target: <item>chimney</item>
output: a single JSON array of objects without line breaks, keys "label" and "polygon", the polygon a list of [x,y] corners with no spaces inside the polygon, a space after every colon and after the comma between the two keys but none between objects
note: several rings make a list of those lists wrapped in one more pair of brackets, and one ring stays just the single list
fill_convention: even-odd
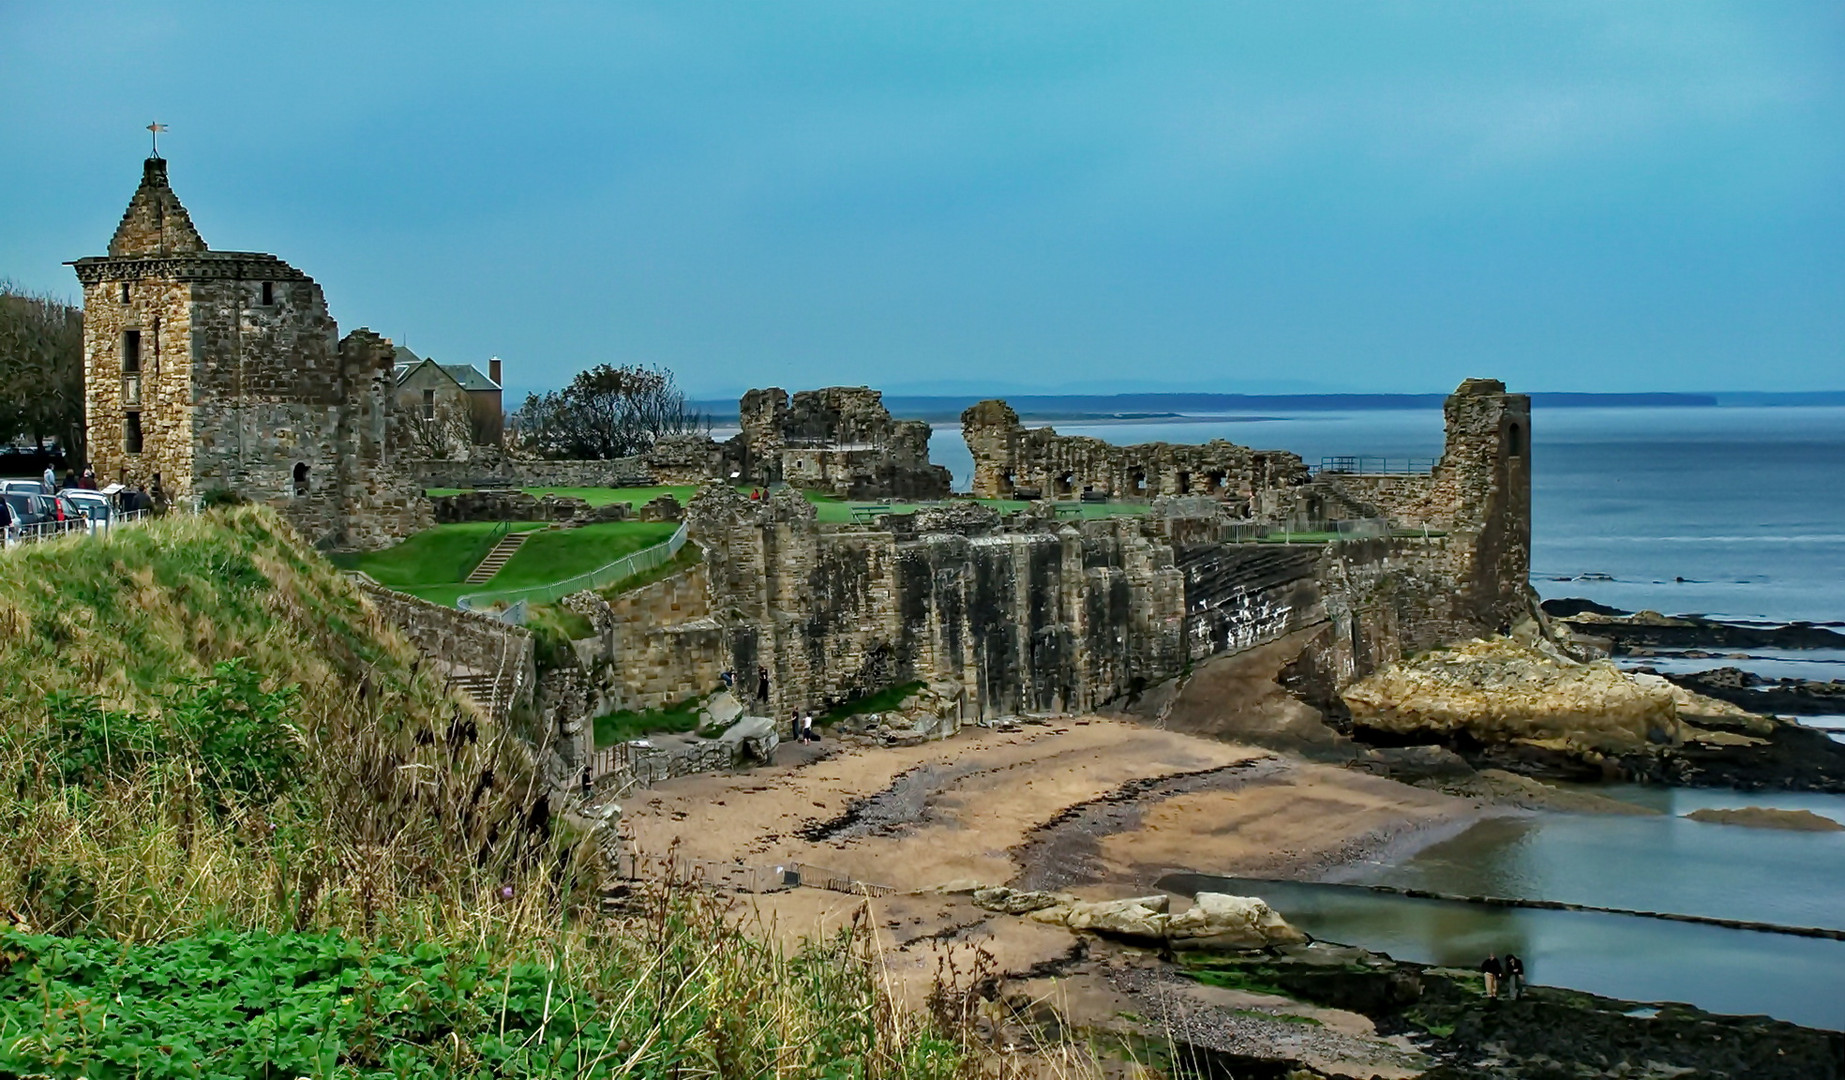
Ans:
[{"label": "chimney", "polygon": [[496,356],[489,359],[489,367],[488,378],[497,386],[502,384],[502,362],[500,358]]}]

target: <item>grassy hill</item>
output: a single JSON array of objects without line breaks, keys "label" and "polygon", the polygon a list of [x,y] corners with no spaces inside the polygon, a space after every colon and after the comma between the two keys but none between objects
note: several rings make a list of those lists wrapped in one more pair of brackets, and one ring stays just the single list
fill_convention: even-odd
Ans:
[{"label": "grassy hill", "polygon": [[744,937],[709,895],[668,883],[641,883],[623,911],[602,913],[598,850],[549,808],[526,745],[450,697],[418,657],[335,570],[267,510],[240,507],[0,552],[0,1075],[114,1077],[950,1076],[963,1058],[925,1018],[892,1007],[861,938],[849,935],[790,957]]}]

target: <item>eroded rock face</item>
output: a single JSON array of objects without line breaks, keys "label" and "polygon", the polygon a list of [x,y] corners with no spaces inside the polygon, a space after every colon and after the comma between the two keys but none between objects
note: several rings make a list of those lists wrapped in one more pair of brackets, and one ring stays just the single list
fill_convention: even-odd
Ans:
[{"label": "eroded rock face", "polygon": [[1637,681],[1606,661],[1575,663],[1501,637],[1472,642],[1394,664],[1347,688],[1342,695],[1357,724],[1375,731],[1408,737],[1427,735],[1444,739],[1463,734],[1482,743],[1525,742],[1548,743],[1610,754],[1682,740],[1679,704],[1668,685]]},{"label": "eroded rock face", "polygon": [[975,890],[974,902],[984,909],[1013,914],[1025,914],[1034,920],[1136,941],[1159,942],[1180,949],[1252,949],[1303,942],[1308,939],[1261,899],[1206,892],[1197,894],[1191,907],[1175,916],[1169,912],[1170,898],[1164,894],[1105,901],[1081,902],[1065,894],[992,887]]},{"label": "eroded rock face", "polygon": [[1246,949],[1278,944],[1291,944],[1306,941],[1306,935],[1286,922],[1279,913],[1259,898],[1205,892],[1196,895],[1191,908],[1168,919],[1166,926],[1167,939],[1176,948],[1225,949]]}]

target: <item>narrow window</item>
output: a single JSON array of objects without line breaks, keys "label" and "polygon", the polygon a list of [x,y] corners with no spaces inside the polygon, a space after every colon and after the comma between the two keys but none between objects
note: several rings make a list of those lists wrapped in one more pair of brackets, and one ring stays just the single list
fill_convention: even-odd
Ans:
[{"label": "narrow window", "polygon": [[427,421],[433,421],[435,417],[435,390],[426,388],[423,392],[423,418]]},{"label": "narrow window", "polygon": [[1518,458],[1524,456],[1523,433],[1521,425],[1517,423],[1512,423],[1509,428],[1508,435],[1509,453],[1511,457]]},{"label": "narrow window", "polygon": [[1181,495],[1189,494],[1191,490],[1191,474],[1187,471],[1179,471],[1176,475],[1176,479],[1177,493]]},{"label": "narrow window", "polygon": [[143,435],[140,412],[125,412],[124,439],[124,449],[126,453],[139,454],[143,451]]},{"label": "narrow window", "polygon": [[138,374],[141,368],[141,334],[139,330],[127,330],[123,332],[122,347],[122,370],[124,374]]},{"label": "narrow window", "polygon": [[130,286],[128,282],[122,282],[120,288],[120,299],[122,304],[129,304],[131,301],[130,290]]},{"label": "narrow window", "polygon": [[271,307],[274,303],[273,283],[269,282],[263,282],[261,287],[262,305]]},{"label": "narrow window", "polygon": [[297,462],[293,468],[293,487],[295,496],[305,496],[309,490],[309,466],[304,462]]}]

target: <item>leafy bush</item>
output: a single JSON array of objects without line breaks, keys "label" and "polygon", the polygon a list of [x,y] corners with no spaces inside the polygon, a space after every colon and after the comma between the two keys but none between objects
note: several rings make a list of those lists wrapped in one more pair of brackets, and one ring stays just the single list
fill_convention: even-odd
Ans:
[{"label": "leafy bush", "polygon": [[209,676],[184,676],[161,696],[160,707],[148,714],[105,707],[97,696],[57,689],[46,697],[50,742],[48,762],[65,784],[92,787],[124,778],[154,763],[195,767],[221,810],[234,799],[270,799],[291,783],[300,760],[300,734],[289,719],[300,694],[294,685],[264,691],[261,676],[242,659],[219,662]]},{"label": "leafy bush", "polygon": [[0,929],[0,1074],[69,1077],[533,1077],[800,1076],[948,1080],[961,1059],[953,1043],[933,1033],[921,1017],[899,1013],[884,992],[862,928],[788,956],[739,934],[709,895],[657,885],[591,950],[556,940],[522,950],[499,938],[457,947],[426,940],[395,944],[326,933],[212,932],[156,945],[124,945],[107,939],[55,937]]},{"label": "leafy bush", "polygon": [[245,505],[249,502],[242,493],[227,487],[211,487],[202,492],[200,498],[202,507],[212,509]]}]

